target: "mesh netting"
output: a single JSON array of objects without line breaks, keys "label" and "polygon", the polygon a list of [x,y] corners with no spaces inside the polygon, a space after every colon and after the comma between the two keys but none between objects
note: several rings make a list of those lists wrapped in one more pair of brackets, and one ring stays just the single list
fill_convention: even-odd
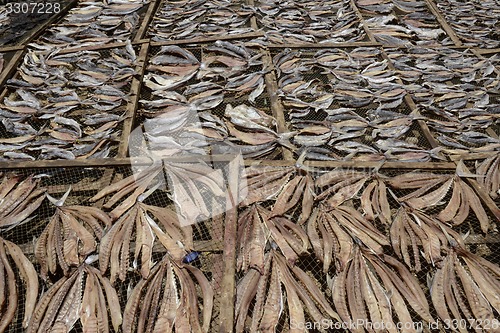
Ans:
[{"label": "mesh netting", "polygon": [[[12,145],[9,153],[3,148],[4,159],[55,159],[80,157],[93,158],[115,157],[119,147],[128,105],[135,96],[130,96],[132,78],[134,74],[134,61],[128,66],[117,63],[114,57],[126,57],[125,48],[118,48],[60,55],[64,60],[58,63],[56,59],[49,57],[48,61],[55,60],[55,64],[50,66],[49,70],[58,72],[59,76],[41,84],[23,86],[23,82],[41,79],[25,75],[24,69],[18,69],[7,83],[7,87],[2,92],[4,107],[7,113],[0,125],[0,137],[6,139],[25,136],[28,140],[18,142]],[[42,75],[47,74],[47,65],[37,64],[29,67],[37,69]],[[30,112],[16,114],[16,107],[27,107]],[[25,55],[24,63],[29,63],[33,53]],[[64,85],[59,90],[51,89],[54,84]],[[75,79],[75,84],[63,84]],[[138,53],[140,47],[135,47],[134,52]],[[50,153],[56,147],[57,153]],[[66,150],[67,157],[60,149]],[[80,75],[80,81],[74,77]]]},{"label": "mesh netting", "polygon": [[187,1],[161,1],[148,30],[147,35],[155,41],[178,40],[191,40],[197,38],[207,38],[211,36],[230,35],[236,36],[254,31],[251,25],[250,17],[252,16],[252,10],[243,3],[231,1],[204,1],[191,0]]},{"label": "mesh netting", "polygon": [[429,8],[425,1],[384,1],[380,3],[373,3],[362,1],[354,1],[364,18],[365,26],[372,32],[375,39],[379,42],[385,45],[399,45],[403,46],[416,45],[428,46],[437,45],[453,45],[453,42],[441,27],[436,18]]},{"label": "mesh netting", "polygon": [[[222,47],[214,43],[202,43],[183,46],[182,49],[188,52],[198,60],[201,64],[193,76],[184,82],[159,92],[145,82],[146,78],[151,75],[162,75],[167,78],[161,71],[162,66],[158,66],[158,70],[154,70],[153,60],[164,53],[161,46],[153,46],[148,53],[147,65],[140,96],[139,107],[133,128],[141,128],[147,133],[148,129],[141,125],[148,119],[160,118],[168,115],[169,107],[181,106],[189,109],[184,125],[177,129],[166,132],[163,135],[173,138],[178,142],[182,142],[189,128],[197,127],[216,129],[220,126],[219,133],[224,133],[224,141],[238,141],[223,124],[213,122],[228,122],[227,108],[242,106],[255,108],[269,116],[273,116],[269,93],[265,84],[266,70],[262,62],[263,55],[259,50],[248,47],[244,50],[248,53],[246,59],[238,55],[228,55],[235,60],[245,64],[231,67],[218,60],[227,56]],[[241,79],[256,77],[258,81],[251,87],[239,89],[237,85],[232,89],[227,86]],[[211,97],[220,98],[220,101],[209,107],[197,107],[198,101],[204,100],[203,94],[209,94],[212,88]],[[221,141],[207,135],[203,139],[206,153],[218,154],[210,145],[217,144]],[[168,101],[168,96],[163,96],[162,92],[166,93],[175,92],[188,99],[184,101]],[[211,88],[194,92],[203,84],[211,85]],[[201,117],[201,112],[213,115],[215,120],[208,120],[207,116]],[[154,102],[165,102],[165,107],[154,107]],[[279,153],[268,154],[266,158],[279,158]],[[260,89],[264,89],[255,97],[251,97],[252,92]],[[269,129],[276,132],[276,122]],[[233,43],[236,48],[245,44]],[[190,112],[194,105],[196,112]],[[172,77],[183,77],[181,75]],[[239,85],[244,86],[245,82]]]},{"label": "mesh netting", "polygon": [[[5,170],[6,173],[18,175],[23,179],[29,175],[38,175],[40,179],[39,187],[46,188],[52,197],[60,198],[71,185],[71,191],[64,205],[75,205],[101,207],[103,200],[93,203],[88,200],[107,185],[132,174],[130,167],[117,167],[115,168],[61,168],[41,169]],[[221,288],[220,283],[222,277],[223,267],[222,253],[223,243],[223,216],[217,216],[219,225],[217,229],[209,219],[192,226],[195,250],[200,255],[189,263],[193,266],[199,268],[210,282],[215,292],[214,309],[211,326],[213,332],[217,331]],[[11,230],[1,232],[2,237],[19,245],[27,257],[34,264],[38,272],[40,268],[34,257],[34,248],[35,242],[57,208],[46,199],[33,214],[34,218],[27,223],[17,226]],[[133,288],[142,277],[135,271],[130,269],[124,282],[118,280],[115,284],[122,310],[124,309],[131,288]],[[22,330],[22,324],[24,309],[24,284],[19,280],[17,285],[19,296],[17,312],[14,321],[9,327],[8,332],[17,332]],[[160,207],[173,207],[168,188],[157,190],[144,200],[145,204]],[[49,276],[49,281],[45,282],[40,279],[40,290],[45,291],[62,276],[60,272]],[[164,248],[156,244],[154,248],[153,262],[158,263],[166,253]],[[78,321],[72,331],[76,332],[81,331],[81,325]]]}]

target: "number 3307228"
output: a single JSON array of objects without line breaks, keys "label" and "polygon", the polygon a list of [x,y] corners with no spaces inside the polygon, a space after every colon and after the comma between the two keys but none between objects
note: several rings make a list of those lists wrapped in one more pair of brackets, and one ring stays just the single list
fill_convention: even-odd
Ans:
[{"label": "number 3307228", "polygon": [[7,13],[22,14],[46,14],[59,13],[61,10],[61,5],[58,3],[47,3],[25,2],[20,2],[16,3],[7,3],[6,6]]}]

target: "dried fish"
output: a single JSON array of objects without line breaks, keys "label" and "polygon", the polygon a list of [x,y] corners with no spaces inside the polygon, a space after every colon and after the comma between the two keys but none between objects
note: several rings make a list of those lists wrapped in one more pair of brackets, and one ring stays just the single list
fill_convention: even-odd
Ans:
[{"label": "dried fish", "polygon": [[139,22],[139,17],[138,13],[144,8],[149,1],[141,0],[133,0],[126,3],[115,3],[111,1],[105,1],[98,0],[79,3],[64,16],[62,20],[54,25],[51,25],[43,35],[30,44],[31,47],[40,50],[44,50],[51,51],[57,48],[72,47],[79,46],[79,47],[116,42],[124,42],[130,39]]},{"label": "dried fish", "polygon": [[453,0],[448,0],[437,3],[437,7],[443,14],[446,19],[460,38],[464,45],[486,48],[496,48],[500,46],[498,39],[498,35],[495,27],[498,27],[498,21],[499,13],[498,4],[494,1],[473,1],[463,5],[459,1]]},{"label": "dried fish", "polygon": [[478,176],[478,181],[487,191],[492,199],[496,199],[500,194],[500,155],[495,155],[486,159],[480,163],[476,162],[476,172]]},{"label": "dried fish", "polygon": [[327,210],[322,207],[316,208],[313,212],[307,224],[307,233],[311,241],[312,246],[317,259],[323,262],[323,271],[327,272],[333,262],[338,272],[342,271],[349,261],[354,244],[354,240],[361,242],[371,249],[375,253],[383,253],[383,246],[389,245],[387,237],[379,231],[367,220],[363,218],[359,212],[347,206],[340,206],[332,210]]},{"label": "dried fish", "polygon": [[8,230],[13,228],[22,223],[24,223],[30,220],[29,216],[39,207],[45,198],[45,189],[39,187],[40,180],[34,178],[34,175],[31,175],[21,181],[21,177],[10,174],[4,174],[0,184],[0,227]]},{"label": "dried fish", "polygon": [[258,20],[263,26],[266,32],[266,39],[270,42],[276,44],[288,44],[308,42],[309,43],[327,43],[354,42],[363,40],[366,36],[362,28],[358,18],[350,5],[349,1],[335,0],[331,0],[318,3],[311,1],[302,2],[290,1],[285,5],[276,1],[268,0],[261,0],[256,2],[255,7]]},{"label": "dried fish", "polygon": [[[43,55],[32,49],[27,52],[17,74],[21,79],[12,84],[0,108],[24,115],[29,115],[18,120],[10,119],[6,123],[6,134],[19,136],[32,135],[32,138],[23,142],[24,146],[12,147],[11,153],[6,156],[12,159],[28,159],[28,155],[35,159],[68,159],[106,157],[109,151],[116,152],[116,147],[110,148],[111,143],[118,141],[128,99],[125,93],[121,91],[128,80],[135,72],[133,68],[135,56],[126,51],[129,47],[111,49],[109,57],[102,57],[99,52],[89,51],[61,54],[57,50]],[[24,80],[29,83],[27,76],[22,74],[25,69],[46,77],[29,88],[18,89]],[[32,128],[33,121],[40,124],[36,130]],[[126,64],[117,63],[116,57],[124,60]],[[25,106],[7,106],[10,105],[20,105],[21,102]],[[102,112],[96,110],[105,111],[107,115],[103,116]]]},{"label": "dried fish", "polygon": [[490,222],[485,210],[479,198],[472,188],[467,183],[462,180],[461,175],[463,173],[458,166],[457,171],[455,175],[442,175],[430,173],[422,173],[412,172],[399,175],[389,180],[390,186],[397,189],[403,188],[416,190],[402,197],[397,198],[400,202],[404,202],[415,209],[424,210],[440,205],[445,204],[443,200],[452,186],[453,190],[452,196],[444,209],[441,210],[437,217],[444,222],[450,222],[455,225],[459,225],[465,221],[469,214],[470,208],[474,212],[480,223],[482,231],[486,233],[490,227]]},{"label": "dried fish", "polygon": [[[211,325],[214,293],[207,278],[198,268],[187,264],[180,264],[166,255],[153,268],[148,279],[141,280],[133,290],[125,307],[122,326],[123,332],[139,332],[180,331],[208,332]],[[199,304],[197,286],[200,286],[203,303]],[[192,273],[195,279],[191,278]],[[201,313],[203,318],[199,318]]]},{"label": "dried fish", "polygon": [[[265,255],[265,267],[262,274],[257,273],[254,269],[249,269],[244,277],[238,282],[237,289],[235,312],[236,324],[236,332],[243,332],[247,321],[251,331],[253,329],[263,331],[274,331],[286,307],[289,314],[290,323],[301,325],[305,323],[305,312],[315,321],[330,320],[340,321],[340,317],[330,306],[312,277],[298,267],[291,264],[277,251],[272,250]],[[247,316],[249,312],[249,305],[255,299],[255,305],[251,314],[251,324]]]},{"label": "dried fish", "polygon": [[117,293],[106,277],[102,276],[98,270],[84,262],[69,275],[60,279],[47,290],[41,297],[35,308],[34,312],[26,332],[34,332],[50,330],[64,332],[70,332],[76,322],[80,320],[84,330],[89,331],[109,332],[108,321],[108,309],[113,328],[116,333],[122,323],[122,315]]},{"label": "dried fish", "polygon": [[248,33],[254,31],[250,25],[250,18],[253,12],[249,7],[236,5],[230,1],[185,0],[177,4],[165,3],[159,8],[154,18],[148,31],[148,35],[155,41],[160,41],[182,39],[193,39],[210,36],[233,35]]},{"label": "dried fish", "polygon": [[56,211],[50,218],[49,222],[38,238],[35,247],[35,257],[40,265],[42,278],[46,280],[48,277],[48,273],[55,274],[60,267],[65,275],[71,274],[71,266],[78,266],[84,262],[88,255],[95,251],[97,241],[103,237],[104,229],[111,225],[111,220],[108,215],[99,209],[100,208],[74,205],[65,206],[64,203],[70,192],[71,188],[58,200],[48,195],[49,200],[56,206]]},{"label": "dried fish", "polygon": [[[33,314],[34,309],[38,296],[39,287],[37,274],[33,265],[17,245],[7,240],[0,238],[0,275],[2,279],[2,285],[0,299],[2,300],[0,303],[1,312],[0,331],[4,332],[8,327],[14,318],[18,307],[18,295],[19,291],[16,282],[15,274],[7,255],[8,254],[12,259],[19,272],[20,275],[26,286],[24,290],[25,294],[24,314],[23,321],[23,327],[26,328]],[[18,312],[19,317],[22,314]]]},{"label": "dried fish", "polygon": [[466,325],[456,328],[461,332],[475,331],[489,329],[484,323],[495,320],[500,312],[500,304],[498,300],[498,293],[500,286],[498,280],[500,271],[499,267],[483,258],[469,252],[456,244],[450,244],[452,246],[443,262],[442,266],[437,269],[432,279],[430,290],[432,302],[440,318],[445,321],[468,321],[474,319],[478,320],[478,325]]},{"label": "dried fish", "polygon": [[352,252],[352,259],[347,263],[346,268],[334,278],[332,291],[333,301],[338,312],[344,323],[362,323],[354,327],[355,331],[363,332],[369,329],[368,324],[379,320],[386,323],[388,327],[396,328],[392,317],[397,316],[398,322],[403,324],[408,332],[417,332],[413,325],[410,309],[416,312],[419,317],[428,322],[433,322],[425,294],[419,285],[417,279],[407,270],[405,266],[390,256],[384,255],[378,256],[359,246],[355,246]]},{"label": "dried fish", "polygon": [[[116,221],[103,237],[100,244],[100,270],[104,274],[110,266],[110,280],[113,285],[117,277],[124,282],[130,267],[130,254],[132,237],[135,233],[135,245],[133,265],[134,269],[138,266],[139,258],[141,263],[140,272],[144,279],[149,277],[153,264],[152,259],[154,241],[156,237],[166,249],[173,260],[181,262],[187,251],[193,248],[190,227],[181,227],[175,212],[167,208],[163,208],[147,205],[141,202],[137,202]],[[166,231],[164,232],[157,223],[155,218]]]}]

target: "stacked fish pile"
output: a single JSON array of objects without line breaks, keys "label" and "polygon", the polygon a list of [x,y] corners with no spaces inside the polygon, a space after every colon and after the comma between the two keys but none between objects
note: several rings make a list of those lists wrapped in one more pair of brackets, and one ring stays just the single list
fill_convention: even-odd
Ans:
[{"label": "stacked fish pile", "polygon": [[358,18],[352,8],[349,0],[331,0],[318,2],[314,1],[290,1],[260,0],[255,2],[255,10],[258,24],[263,27],[266,33],[266,37],[269,42],[278,44],[289,43],[326,43],[355,42],[364,40],[366,35]]},{"label": "stacked fish pile", "polygon": [[500,73],[490,59],[482,59],[475,56],[469,51],[444,48],[434,49],[412,48],[405,51],[401,50],[386,50],[389,56],[402,80],[407,83],[406,88],[421,110],[421,114],[427,117],[426,123],[436,133],[435,137],[446,148],[444,152],[451,154],[462,154],[471,151],[496,151],[500,149],[499,131],[498,131],[500,104],[498,97],[500,93]]},{"label": "stacked fish pile", "polygon": [[173,40],[178,39],[187,40],[202,37],[233,35],[245,34],[255,30],[251,28],[250,19],[253,13],[249,8],[242,4],[229,0],[182,0],[180,1],[163,1],[152,22],[148,31],[148,35],[155,41]]},{"label": "stacked fish pile", "polygon": [[136,56],[133,48],[129,43],[126,47],[111,49],[107,58],[101,52],[87,51],[61,54],[54,52],[43,54],[30,50],[26,55],[14,78],[7,81],[6,95],[0,103],[2,134],[0,149],[3,155],[2,159],[54,159],[103,158],[113,154],[121,132],[120,127],[123,121],[129,97],[126,92],[131,78],[135,74]]},{"label": "stacked fish pile", "polygon": [[[371,172],[342,169],[326,170],[293,167],[250,167],[246,170],[249,194],[241,204],[243,211],[239,214],[237,267],[244,274],[238,282],[235,315],[237,332],[282,331],[305,325],[307,317],[316,323],[332,323],[318,328],[325,333],[337,322],[343,323],[354,332],[370,332],[370,323],[384,323],[386,327],[396,327],[396,322],[403,324],[407,332],[418,332],[417,328],[410,324],[420,322],[435,323],[438,318],[444,322],[469,318],[485,318],[481,327],[487,330],[500,314],[500,309],[496,295],[500,288],[500,267],[470,252],[464,242],[468,233],[460,233],[456,231],[465,219],[475,215],[478,221],[473,227],[486,233],[497,228],[489,219],[477,195],[465,180],[468,175],[460,165],[455,174],[440,174],[414,171],[390,176],[382,172]],[[323,265],[322,273],[316,264],[312,272],[303,269],[311,266],[310,252]],[[425,265],[428,285],[424,287],[414,274],[422,271]]]},{"label": "stacked fish pile", "polygon": [[299,133],[293,137],[293,142],[303,148],[298,153],[309,159],[332,160],[372,160],[428,161],[432,158],[442,159],[437,151],[428,149],[420,143],[423,139],[417,129],[416,122],[421,116],[405,111],[403,107],[403,99],[406,94],[404,87],[397,79],[396,73],[389,68],[387,61],[381,60],[378,48],[361,48],[349,49],[323,49],[314,53],[308,53],[286,49],[275,55],[273,61],[278,73],[279,92],[282,97],[293,130]]},{"label": "stacked fish pile", "polygon": [[138,28],[140,11],[144,9],[149,0],[117,0],[99,1],[82,1],[74,8],[59,22],[47,29],[41,37],[30,45],[39,50],[51,51],[56,48],[62,48],[70,46],[90,46],[98,44],[106,44],[114,42],[122,42],[132,38],[134,31]]},{"label": "stacked fish pile", "polygon": [[[281,144],[289,145],[287,139],[291,134],[277,134],[276,129],[276,120],[258,106],[265,105],[266,99],[262,96],[265,86],[264,76],[266,72],[262,65],[261,54],[244,46],[243,44],[218,41],[213,44],[203,46],[199,49],[182,48],[177,46],[163,46],[160,51],[149,60],[143,84],[148,88],[148,99],[142,99],[140,113],[147,117],[143,124],[145,138],[148,142],[148,149],[158,156],[168,156],[176,154],[215,154],[231,152],[241,152],[245,158],[260,157],[273,153]],[[196,50],[202,54],[201,60],[193,54]]]},{"label": "stacked fish pile", "polygon": [[386,0],[382,1],[364,0],[356,0],[355,3],[360,9],[364,17],[367,27],[373,34],[377,41],[389,45],[404,45],[406,46],[414,44],[421,45],[429,45],[452,44],[449,38],[445,39],[446,35],[440,26],[435,17],[429,10],[425,1],[423,0],[412,1],[408,0]]},{"label": "stacked fish pile", "polygon": [[436,3],[438,8],[465,45],[484,48],[496,48],[500,47],[500,9],[498,5],[498,1],[492,0],[488,0],[484,1],[476,0],[464,2],[456,0],[441,0]]}]

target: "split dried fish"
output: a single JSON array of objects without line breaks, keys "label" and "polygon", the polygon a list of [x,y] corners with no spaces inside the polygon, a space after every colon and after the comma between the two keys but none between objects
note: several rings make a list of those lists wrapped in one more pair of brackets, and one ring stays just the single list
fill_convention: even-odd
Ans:
[{"label": "split dried fish", "polygon": [[476,331],[496,331],[485,324],[489,322],[494,322],[500,313],[500,303],[498,299],[498,294],[500,290],[500,268],[496,265],[483,258],[469,252],[456,244],[449,249],[448,253],[441,266],[435,272],[429,285],[432,302],[439,317],[446,322],[462,321],[469,323],[473,320],[477,320],[478,325],[465,325],[455,328],[462,333]]},{"label": "split dried fish", "polygon": [[239,246],[237,256],[237,269],[245,271],[251,268],[257,269],[263,275],[265,261],[264,257],[265,249],[269,246],[268,242],[273,242],[291,264],[295,263],[299,256],[306,254],[309,243],[307,236],[304,230],[297,224],[284,217],[273,217],[271,212],[257,204],[253,204],[239,216],[238,239]]},{"label": "split dried fish", "polygon": [[391,0],[379,2],[368,0],[356,0],[355,3],[360,9],[365,19],[367,28],[372,32],[376,40],[384,44],[391,45],[400,45],[409,46],[413,44],[422,45],[454,45],[441,28],[436,18],[429,9],[425,1],[397,0]]},{"label": "split dried fish", "polygon": [[289,1],[285,4],[272,0],[260,0],[255,3],[255,11],[259,23],[264,27],[266,34],[266,39],[270,42],[275,44],[312,43],[326,43],[355,42],[364,40],[366,35],[358,18],[350,5],[350,2],[345,0],[335,0],[323,1],[319,3],[311,1],[301,2]]},{"label": "split dried fish", "polygon": [[[214,294],[209,282],[202,271],[195,267],[187,264],[180,264],[167,254],[154,266],[148,279],[144,279],[138,282],[129,297],[124,312],[122,329],[124,333],[135,332],[173,332],[208,332],[212,319],[213,300]],[[203,304],[197,300],[201,296]],[[201,289],[201,295],[197,290]]]},{"label": "split dried fish", "polygon": [[428,303],[426,297],[417,280],[404,265],[389,255],[376,255],[359,246],[354,246],[351,257],[344,270],[334,277],[332,292],[333,302],[338,313],[344,323],[362,323],[354,328],[354,332],[362,332],[371,331],[367,323],[384,322],[389,327],[394,328],[394,332],[398,331],[394,322],[395,317],[404,326],[406,331],[416,333],[417,329],[412,324],[416,321],[409,312],[414,311],[419,317],[427,322],[433,322]]},{"label": "split dried fish", "polygon": [[479,1],[475,0],[463,5],[460,1],[452,0],[447,0],[436,3],[437,7],[466,46],[471,46],[485,48],[498,48],[500,44],[498,37],[498,31],[500,12],[497,2],[489,0],[485,1]]},{"label": "split dried fish", "polygon": [[461,154],[468,151],[491,151],[498,150],[498,135],[491,134],[498,122],[497,112],[498,106],[493,100],[500,87],[500,74],[495,69],[494,62],[489,59],[478,58],[469,50],[457,50],[446,48],[439,48],[433,49],[414,47],[404,52],[400,50],[386,50],[402,79],[413,84],[408,84],[407,88],[411,93],[413,98],[421,108],[422,114],[428,118],[424,120],[437,135],[437,139],[446,149],[442,151],[448,154]]},{"label": "split dried fish", "polygon": [[477,180],[486,190],[489,194],[492,199],[497,199],[500,194],[500,155],[491,156],[480,163],[476,161],[476,174],[479,176]]},{"label": "split dried fish", "polygon": [[24,291],[24,296],[25,302],[24,307],[23,328],[27,328],[29,322],[33,315],[36,302],[38,298],[39,285],[37,273],[31,261],[25,256],[20,248],[15,244],[7,240],[0,238],[0,274],[2,287],[0,295],[0,332],[5,332],[16,315],[21,316],[18,305],[19,294],[20,290],[16,284],[16,278],[13,267],[7,255],[9,255],[17,268],[20,276],[26,285]]},{"label": "split dried fish", "polygon": [[398,258],[403,260],[405,264],[413,270],[417,272],[421,271],[422,264],[419,256],[423,256],[427,263],[437,266],[441,264],[443,257],[442,252],[445,250],[450,239],[453,239],[455,243],[464,245],[464,241],[460,235],[443,222],[418,210],[402,205],[397,211],[390,229],[390,237],[392,246]]},{"label": "split dried fish", "polygon": [[[340,321],[340,317],[331,307],[312,277],[298,267],[291,264],[277,251],[271,250],[265,257],[264,269],[262,274],[250,268],[237,284],[236,303],[235,308],[236,332],[244,332],[246,327],[248,332],[274,332],[285,311],[288,311],[290,324],[302,325],[305,321],[305,313],[316,322],[322,322],[322,320],[331,320]],[[249,313],[249,307],[254,302],[253,310]],[[250,313],[252,318],[246,319]]]},{"label": "split dried fish", "polygon": [[54,331],[61,332],[70,332],[79,319],[85,332],[110,332],[108,321],[111,319],[112,327],[114,332],[118,331],[122,321],[121,308],[116,290],[112,286],[107,278],[102,275],[98,270],[84,262],[78,268],[73,270],[70,275],[63,277],[51,286],[41,297],[35,308],[34,312],[26,332]]},{"label": "split dried fish", "polygon": [[[386,60],[372,61],[381,54],[378,49],[361,47],[346,51],[342,50],[324,49],[316,52],[312,55],[286,49],[274,56],[273,62],[279,74],[278,80],[279,92],[283,99],[283,105],[290,109],[289,115],[293,130],[298,132],[293,139],[295,144],[301,148],[308,147],[329,148],[338,159],[372,161],[381,160],[426,161],[433,159],[444,159],[437,150],[431,150],[419,143],[420,132],[416,129],[418,120],[425,118],[415,113],[407,114],[399,110],[407,91],[398,81],[396,74],[390,67]],[[317,151],[313,154],[303,151],[305,158],[311,157],[328,160],[333,156]],[[361,114],[357,110],[365,106],[369,111]]]},{"label": "split dried fish", "polygon": [[49,196],[49,198],[56,206],[56,211],[50,218],[49,222],[38,238],[35,247],[35,256],[41,268],[40,272],[41,276],[44,280],[48,280],[48,273],[55,274],[58,269],[62,269],[64,275],[70,274],[72,266],[80,266],[90,254],[96,250],[97,242],[103,237],[105,228],[111,227],[111,220],[108,215],[98,208],[94,207],[74,205],[65,206],[64,202],[70,193],[71,187],[60,200],[55,199]]},{"label": "split dried fish", "polygon": [[253,13],[251,9],[243,5],[236,4],[230,1],[190,0],[184,0],[175,4],[166,2],[157,11],[148,31],[148,35],[155,41],[160,41],[181,39],[185,40],[212,36],[231,35],[235,35],[253,32],[250,23],[250,18]]},{"label": "split dried fish", "polygon": [[271,216],[283,216],[292,209],[299,203],[301,207],[301,213],[297,222],[301,224],[306,221],[312,211],[313,203],[315,196],[314,182],[312,176],[308,172],[303,169],[291,167],[250,167],[245,170],[246,176],[246,187],[241,190],[248,193],[247,197],[242,201],[241,205],[245,206],[258,202],[263,202],[274,198],[275,202],[271,212]]},{"label": "split dried fish", "polygon": [[22,223],[24,223],[30,220],[30,215],[44,202],[46,189],[39,187],[40,180],[32,175],[25,178],[11,174],[3,174],[0,186],[0,228],[7,230],[11,229]]},{"label": "split dried fish", "polygon": [[[60,54],[58,50],[45,55],[29,49],[17,73],[22,80],[10,81],[8,91],[0,108],[25,116],[18,120],[11,120],[12,124],[6,128],[9,137],[20,131],[30,132],[20,147],[11,151],[20,154],[27,154],[37,159],[103,158],[116,151],[116,143],[119,138],[128,100],[124,87],[134,74],[134,54],[129,53],[129,47],[112,49],[109,57],[102,58],[100,52],[82,51],[76,53]],[[119,115],[118,119],[107,116],[105,120],[89,122],[93,114],[102,116],[113,113]],[[8,104],[22,102],[25,106],[8,107]],[[36,129],[28,127],[35,122],[39,124]],[[23,81],[28,86],[19,88]],[[23,157],[21,155],[11,157]]]},{"label": "split dried fish", "polygon": [[[154,245],[156,238],[167,250],[172,259],[180,262],[187,252],[193,249],[192,232],[190,227],[181,227],[178,221],[177,214],[172,209],[150,206],[138,201],[114,223],[101,240],[99,250],[100,258],[99,262],[100,270],[104,274],[110,266],[110,280],[113,285],[117,277],[122,281],[126,279],[130,266],[131,241],[135,239],[135,245],[133,265],[133,269],[138,269],[145,280],[149,276],[153,265],[152,258]],[[167,231],[161,230],[160,225]],[[137,267],[140,259],[141,266]]]},{"label": "split dried fish", "polygon": [[[142,107],[141,112],[148,117],[143,123],[145,140],[144,149],[159,157],[165,157],[177,154],[209,154],[240,153],[249,158],[259,157],[271,154],[278,145],[290,145],[288,139],[293,133],[278,135],[275,130],[276,126],[275,120],[260,109],[243,104],[234,107],[223,100],[232,97],[236,99],[246,96],[250,104],[255,105],[261,98],[265,86],[264,77],[266,70],[262,68],[261,55],[243,44],[218,41],[201,48],[203,56],[200,61],[194,54],[197,49],[183,48],[176,46],[165,46],[150,60],[144,80],[145,85],[151,89],[152,98],[140,100]],[[225,120],[210,111],[226,106]],[[246,70],[261,68],[249,75]]]},{"label": "split dried fish", "polygon": [[[437,216],[438,220],[456,225],[461,225],[469,215],[471,209],[479,221],[482,230],[485,234],[491,228],[489,219],[483,206],[478,196],[475,192],[466,182],[462,180],[460,170],[458,169],[456,175],[411,172],[396,176],[389,180],[390,187],[398,189],[417,189],[412,192],[404,196],[398,198],[399,202],[404,202],[413,208],[419,210],[424,210],[445,204],[446,205]],[[453,189],[451,197],[448,202],[442,202],[451,188]]]},{"label": "split dried fish", "polygon": [[66,14],[61,21],[49,27],[42,36],[30,44],[33,47],[40,50],[50,50],[58,48],[91,46],[98,44],[106,44],[114,42],[123,42],[132,37],[139,23],[139,13],[150,2],[147,0],[134,0],[125,2],[119,1],[105,1],[98,0],[79,3]]},{"label": "split dried fish", "polygon": [[325,273],[329,271],[331,265],[335,264],[337,272],[343,271],[351,257],[355,241],[364,244],[374,253],[379,254],[383,254],[383,246],[390,245],[387,237],[383,234],[357,211],[351,207],[345,206],[340,206],[332,210],[328,210],[321,206],[314,210],[307,223],[307,232],[317,259],[323,263],[323,270]]}]

